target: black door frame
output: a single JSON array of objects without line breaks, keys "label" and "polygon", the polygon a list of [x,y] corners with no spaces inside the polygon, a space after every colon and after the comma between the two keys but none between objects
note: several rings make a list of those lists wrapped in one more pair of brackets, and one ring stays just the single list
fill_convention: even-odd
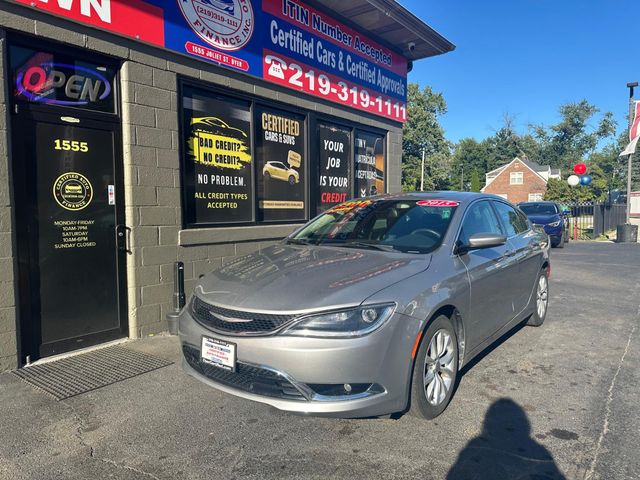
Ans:
[{"label": "black door frame", "polygon": [[[112,165],[115,185],[115,225],[125,225],[125,204],[122,126],[119,109],[118,73],[113,82],[116,113],[105,113],[70,107],[34,104],[10,99],[10,160],[12,166],[13,202],[15,213],[16,241],[16,252],[18,267],[16,284],[18,305],[18,363],[20,367],[40,357],[41,335],[40,306],[32,304],[30,292],[32,288],[40,288],[33,285],[33,280],[38,278],[38,264],[29,260],[34,247],[29,243],[38,238],[38,233],[29,231],[29,215],[20,215],[20,210],[33,208],[26,185],[27,175],[26,166],[18,157],[15,136],[20,134],[22,124],[42,122],[71,125],[60,117],[69,117],[79,120],[74,126],[103,130],[113,133],[114,148]],[[120,248],[122,241],[116,239],[116,246],[118,309],[120,328],[116,331],[100,332],[83,336],[83,346],[94,345],[128,336],[128,312],[126,254],[126,249]],[[64,54],[71,48],[53,43],[38,41],[25,37],[9,35],[7,43],[55,52],[64,48]],[[69,351],[78,343],[76,338],[55,343],[60,350]],[[102,63],[110,66],[119,71],[120,61],[101,56]],[[78,57],[96,63],[95,55],[77,49]],[[10,82],[13,76],[8,65],[6,79]]]}]

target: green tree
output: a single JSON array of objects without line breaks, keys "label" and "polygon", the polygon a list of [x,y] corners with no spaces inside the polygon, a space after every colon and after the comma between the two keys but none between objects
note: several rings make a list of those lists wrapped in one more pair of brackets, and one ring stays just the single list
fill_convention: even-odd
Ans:
[{"label": "green tree", "polygon": [[[539,144],[539,150],[536,155],[539,163],[548,164],[565,172],[571,171],[574,164],[582,161],[594,153],[599,143],[612,138],[616,131],[616,123],[611,112],[606,112],[598,118],[599,109],[585,100],[575,103],[567,103],[558,108],[562,119],[557,124],[549,126],[535,125],[530,127],[533,135]],[[595,127],[591,124],[595,122]]]},{"label": "green tree", "polygon": [[474,192],[480,192],[481,188],[480,185],[480,181],[478,171],[474,169],[472,173],[471,180],[471,191]]},{"label": "green tree", "polygon": [[407,121],[403,128],[402,177],[402,186],[404,191],[417,191],[420,187],[423,151],[425,156],[425,169],[424,186],[425,190],[448,188],[449,182],[449,171],[450,143],[446,140],[443,129],[437,118],[446,112],[446,103],[442,94],[433,92],[430,87],[426,86],[421,90],[419,85],[411,82],[408,86],[407,105]]}]

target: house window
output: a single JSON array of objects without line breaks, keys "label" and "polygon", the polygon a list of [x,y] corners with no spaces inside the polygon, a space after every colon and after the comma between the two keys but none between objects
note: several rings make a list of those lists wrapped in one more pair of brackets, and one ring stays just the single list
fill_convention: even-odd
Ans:
[{"label": "house window", "polygon": [[528,201],[531,202],[535,202],[542,201],[544,196],[542,193],[532,193],[528,194]]},{"label": "house window", "polygon": [[494,194],[497,196],[503,198],[503,199],[508,200],[508,195],[506,194]]},{"label": "house window", "polygon": [[510,184],[513,185],[522,185],[523,183],[523,172],[511,172],[510,175]]}]

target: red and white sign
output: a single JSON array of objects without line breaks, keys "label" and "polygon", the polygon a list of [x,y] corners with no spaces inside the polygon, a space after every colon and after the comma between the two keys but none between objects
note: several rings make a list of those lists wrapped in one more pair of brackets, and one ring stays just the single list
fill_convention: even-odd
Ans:
[{"label": "red and white sign", "polygon": [[634,119],[631,128],[629,132],[629,140],[632,141],[640,135],[640,101],[635,101],[634,106]]},{"label": "red and white sign", "polygon": [[85,24],[156,45],[164,47],[164,13],[162,9],[140,0],[14,0],[20,3],[25,4],[37,9]]},{"label": "red and white sign", "polygon": [[421,200],[415,203],[419,206],[444,207],[455,207],[459,205],[459,202],[448,200]]},{"label": "red and white sign", "polygon": [[388,96],[372,93],[358,85],[331,74],[317,70],[301,62],[296,61],[266,49],[263,49],[263,79],[322,98],[374,114],[381,115],[399,122],[406,122],[406,103]]},{"label": "red and white sign", "polygon": [[237,58],[228,54],[225,54],[220,52],[188,41],[185,45],[185,50],[189,53],[215,62],[225,66],[229,66],[235,68],[245,71],[249,70],[249,64],[245,60]]}]

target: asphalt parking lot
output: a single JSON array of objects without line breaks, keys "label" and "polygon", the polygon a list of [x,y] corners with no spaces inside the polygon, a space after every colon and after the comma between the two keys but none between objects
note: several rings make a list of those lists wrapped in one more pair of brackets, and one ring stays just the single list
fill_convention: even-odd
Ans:
[{"label": "asphalt parking lot", "polygon": [[128,346],[175,360],[171,366],[60,402],[40,393],[11,374],[0,375],[0,479],[240,479],[401,478],[414,479],[637,479],[640,475],[640,454],[638,450],[640,383],[640,245],[600,243],[572,243],[563,250],[553,250],[550,310],[544,327],[517,329],[466,371],[449,409],[435,421],[425,422],[405,415],[398,419],[337,420],[294,416],[214,391],[180,372],[177,338],[166,336],[131,342]]}]

